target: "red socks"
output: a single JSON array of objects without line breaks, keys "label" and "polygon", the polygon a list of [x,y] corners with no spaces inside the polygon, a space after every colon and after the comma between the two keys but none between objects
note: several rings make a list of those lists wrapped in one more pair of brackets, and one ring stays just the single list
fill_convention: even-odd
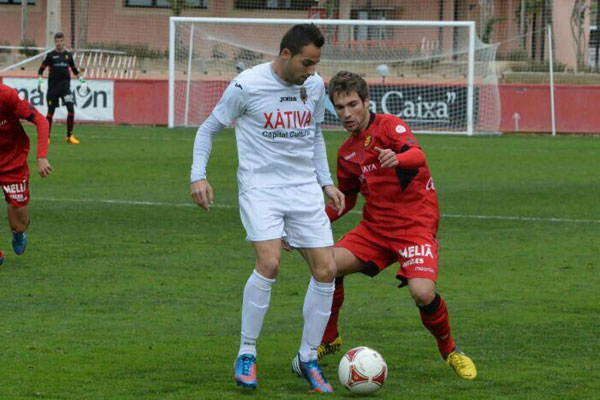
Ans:
[{"label": "red socks", "polygon": [[421,319],[423,324],[431,333],[436,339],[439,351],[444,358],[453,351],[456,345],[451,335],[448,313],[446,305],[442,297],[436,293],[435,299],[428,306],[419,307]]},{"label": "red socks", "polygon": [[[448,312],[446,305],[442,297],[437,292],[434,300],[428,306],[419,307],[421,319],[423,324],[431,333],[436,339],[438,348],[440,353],[444,358],[454,350],[456,346],[451,334]],[[332,343],[339,334],[338,329],[338,318],[340,309],[344,301],[344,294],[343,277],[335,279],[335,289],[330,317],[325,331],[323,336],[322,343]]]},{"label": "red socks", "polygon": [[343,277],[335,279],[335,289],[330,317],[322,339],[322,343],[331,343],[339,335],[338,328],[338,318],[340,309],[344,301],[344,294]]}]

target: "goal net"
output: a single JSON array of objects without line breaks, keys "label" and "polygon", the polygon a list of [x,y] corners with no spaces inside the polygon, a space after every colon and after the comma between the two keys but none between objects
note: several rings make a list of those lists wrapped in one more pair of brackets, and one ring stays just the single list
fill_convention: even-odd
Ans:
[{"label": "goal net", "polygon": [[[404,119],[415,132],[432,132],[466,134],[497,133],[500,121],[500,105],[495,64],[496,47],[482,43],[476,36],[474,22],[427,21],[327,20],[208,18],[170,17],[169,78],[169,126],[198,126],[207,118],[231,79],[246,68],[272,60],[278,55],[280,41],[283,35],[292,25],[300,23],[315,23],[326,37],[317,71],[327,83],[334,74],[341,70],[353,71],[365,77],[370,87],[371,108],[373,112],[394,114]],[[325,126],[331,128],[340,127],[332,105],[327,101]]]}]

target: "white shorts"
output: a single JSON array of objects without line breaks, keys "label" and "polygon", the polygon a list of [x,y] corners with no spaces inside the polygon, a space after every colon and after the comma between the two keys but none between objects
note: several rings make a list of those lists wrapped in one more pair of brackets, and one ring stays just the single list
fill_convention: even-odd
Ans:
[{"label": "white shorts", "polygon": [[285,237],[290,245],[297,248],[316,248],[333,246],[333,239],[331,225],[326,213],[322,189],[318,183],[287,187],[257,188],[250,189],[241,193],[239,199],[241,221],[247,233],[247,240],[254,242],[276,239]]}]

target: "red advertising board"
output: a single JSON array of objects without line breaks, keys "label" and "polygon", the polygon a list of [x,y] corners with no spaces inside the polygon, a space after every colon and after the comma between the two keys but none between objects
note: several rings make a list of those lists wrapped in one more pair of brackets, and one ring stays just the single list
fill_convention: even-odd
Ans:
[{"label": "red advertising board", "polygon": [[[114,124],[166,125],[168,121],[168,80],[114,80]],[[501,107],[501,119],[499,131],[504,132],[551,132],[550,93],[548,85],[521,84],[499,84]],[[597,110],[597,106],[600,102],[600,86],[568,85],[556,85],[555,92],[556,127],[558,133],[579,133],[600,134],[600,114]],[[206,92],[211,92],[214,103],[226,86],[226,82],[220,80],[196,82],[192,87],[201,98]]]}]

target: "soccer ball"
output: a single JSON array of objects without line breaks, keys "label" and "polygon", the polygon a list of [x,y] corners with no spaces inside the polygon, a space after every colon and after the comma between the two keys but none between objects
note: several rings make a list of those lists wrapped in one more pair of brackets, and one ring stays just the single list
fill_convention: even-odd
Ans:
[{"label": "soccer ball", "polygon": [[378,390],[384,383],[387,377],[387,364],[381,355],[376,351],[367,347],[358,347],[348,351],[342,358],[340,362],[338,372],[340,381],[350,392],[361,394],[369,394]]}]

